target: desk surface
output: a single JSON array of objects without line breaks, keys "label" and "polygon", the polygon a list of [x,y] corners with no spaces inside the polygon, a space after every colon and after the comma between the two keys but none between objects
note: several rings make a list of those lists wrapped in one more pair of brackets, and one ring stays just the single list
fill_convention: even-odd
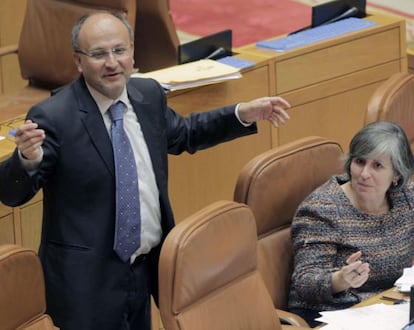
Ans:
[{"label": "desk surface", "polygon": [[399,292],[394,288],[390,288],[392,289],[385,290],[385,291],[366,300],[359,303],[352,307],[360,307],[367,306],[378,303],[389,304],[394,304],[396,301],[401,300],[409,300],[409,294]]}]

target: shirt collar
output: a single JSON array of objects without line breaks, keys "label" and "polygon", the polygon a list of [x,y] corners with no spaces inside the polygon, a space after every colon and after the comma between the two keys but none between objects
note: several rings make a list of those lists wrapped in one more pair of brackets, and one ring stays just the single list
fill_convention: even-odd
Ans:
[{"label": "shirt collar", "polygon": [[111,99],[99,92],[91,86],[86,82],[86,85],[92,97],[95,101],[102,115],[104,115],[112,104],[116,103],[117,101],[121,101],[126,105],[129,103],[127,94],[126,85],[124,88],[119,98],[115,99]]}]

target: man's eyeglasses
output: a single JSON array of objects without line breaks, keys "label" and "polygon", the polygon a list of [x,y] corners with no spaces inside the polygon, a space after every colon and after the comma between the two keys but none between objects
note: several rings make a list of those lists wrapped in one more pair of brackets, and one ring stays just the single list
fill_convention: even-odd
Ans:
[{"label": "man's eyeglasses", "polygon": [[97,61],[107,60],[111,54],[117,59],[121,58],[126,55],[130,48],[130,47],[120,46],[116,47],[109,50],[96,50],[89,52],[84,51],[80,49],[76,49],[75,52],[89,57],[94,60]]}]

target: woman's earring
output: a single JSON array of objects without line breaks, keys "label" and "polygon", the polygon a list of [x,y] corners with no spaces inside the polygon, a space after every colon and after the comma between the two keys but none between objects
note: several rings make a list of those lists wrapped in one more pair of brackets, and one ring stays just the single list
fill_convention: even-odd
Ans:
[{"label": "woman's earring", "polygon": [[393,185],[395,188],[398,184],[399,179],[398,178],[394,178],[393,181]]}]

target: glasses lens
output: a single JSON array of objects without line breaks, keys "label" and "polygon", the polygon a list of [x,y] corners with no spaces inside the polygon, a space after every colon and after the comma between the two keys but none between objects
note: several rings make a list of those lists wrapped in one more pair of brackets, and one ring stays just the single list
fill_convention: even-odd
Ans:
[{"label": "glasses lens", "polygon": [[119,46],[121,47],[116,47],[110,50],[97,50],[89,52],[78,50],[76,51],[79,53],[89,57],[94,60],[97,61],[107,60],[110,56],[111,53],[116,59],[121,58],[126,55],[130,47]]}]

